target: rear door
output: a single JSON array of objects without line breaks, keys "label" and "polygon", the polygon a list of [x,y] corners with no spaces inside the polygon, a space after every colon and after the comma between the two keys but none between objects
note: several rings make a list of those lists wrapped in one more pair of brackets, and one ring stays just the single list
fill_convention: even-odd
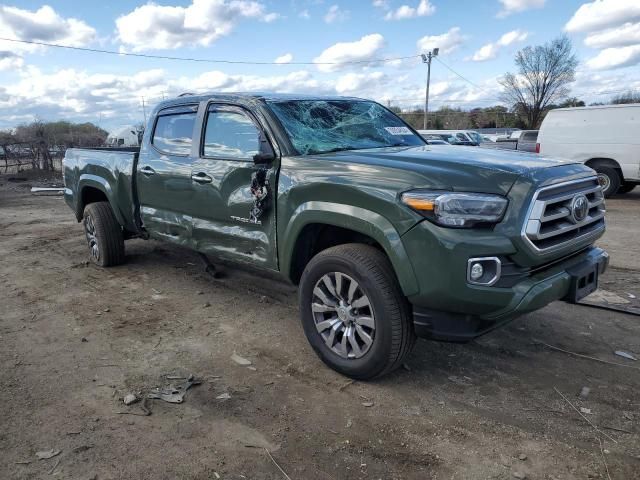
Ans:
[{"label": "rear door", "polygon": [[141,148],[136,177],[138,197],[140,206],[140,216],[144,226],[151,236],[187,246],[190,242],[192,220],[189,214],[194,197],[191,175],[191,171],[194,160],[192,149],[198,105],[176,106],[161,110],[157,115],[152,129],[150,141]]},{"label": "rear door", "polygon": [[[234,105],[212,103],[204,106],[199,156],[192,165],[191,174],[193,197],[191,214],[193,218],[192,234],[193,248],[201,252],[240,261],[271,269],[277,269],[274,195],[276,190],[278,160],[268,165],[256,165],[253,158],[259,151],[260,138],[267,138],[260,124],[250,111]],[[262,198],[263,209],[255,209],[258,197]]]}]

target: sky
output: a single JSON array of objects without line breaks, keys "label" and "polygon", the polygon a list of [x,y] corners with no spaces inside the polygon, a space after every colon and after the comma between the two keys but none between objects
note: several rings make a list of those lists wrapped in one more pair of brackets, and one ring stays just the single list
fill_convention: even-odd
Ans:
[{"label": "sky", "polygon": [[[127,53],[208,60],[195,62],[99,53],[0,40],[0,130],[38,119],[93,122],[108,130],[117,126],[138,123],[158,101],[186,92],[225,91],[274,91],[358,96],[405,108],[423,105],[426,69],[419,56],[438,46],[440,55],[432,62],[430,110],[446,105],[467,109],[501,104],[499,79],[506,71],[514,71],[514,54],[525,46],[543,44],[563,34],[571,39],[580,62],[570,94],[588,102],[602,101],[630,89],[640,89],[640,0],[455,0],[165,0],[55,1],[21,0],[15,3],[0,3],[0,38]],[[222,60],[247,63],[216,63],[211,60]]]}]

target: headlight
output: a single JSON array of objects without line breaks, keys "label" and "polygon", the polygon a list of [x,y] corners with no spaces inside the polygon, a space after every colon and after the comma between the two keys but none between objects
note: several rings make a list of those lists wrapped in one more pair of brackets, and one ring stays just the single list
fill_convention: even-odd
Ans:
[{"label": "headlight", "polygon": [[465,228],[482,225],[491,225],[500,221],[506,209],[508,202],[503,196],[488,194],[440,192],[416,190],[402,194],[401,198],[402,202],[423,215],[428,219],[443,226]]}]

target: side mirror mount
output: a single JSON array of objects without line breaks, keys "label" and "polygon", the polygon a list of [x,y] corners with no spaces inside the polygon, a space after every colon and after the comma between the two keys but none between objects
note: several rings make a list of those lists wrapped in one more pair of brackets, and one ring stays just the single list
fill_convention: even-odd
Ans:
[{"label": "side mirror mount", "polygon": [[259,142],[259,153],[253,156],[253,160],[256,165],[262,165],[272,163],[275,159],[275,154],[271,146],[267,140],[263,135],[260,135]]}]

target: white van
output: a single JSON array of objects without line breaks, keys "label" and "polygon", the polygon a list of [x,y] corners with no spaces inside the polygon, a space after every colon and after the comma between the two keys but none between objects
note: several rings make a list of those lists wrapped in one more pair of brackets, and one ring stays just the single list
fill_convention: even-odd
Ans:
[{"label": "white van", "polygon": [[105,143],[108,147],[137,147],[140,145],[139,140],[140,140],[136,126],[130,125],[128,126],[122,126],[112,131],[108,136]]},{"label": "white van", "polygon": [[544,155],[582,161],[597,172],[606,197],[619,193],[627,193],[640,183],[640,104],[600,106],[567,108],[551,110],[546,116],[539,130],[537,151]]}]

